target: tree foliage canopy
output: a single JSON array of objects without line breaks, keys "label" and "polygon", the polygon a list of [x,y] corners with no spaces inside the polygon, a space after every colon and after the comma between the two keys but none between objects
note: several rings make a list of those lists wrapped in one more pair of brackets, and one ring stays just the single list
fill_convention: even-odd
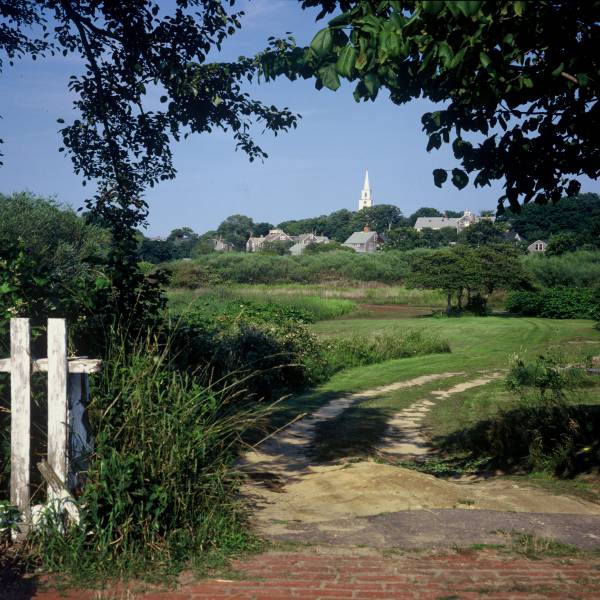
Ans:
[{"label": "tree foliage canopy", "polygon": [[449,143],[461,167],[434,169],[434,183],[441,187],[448,177],[457,188],[462,189],[472,180],[475,186],[489,185],[494,180],[504,179],[505,193],[498,201],[501,212],[506,201],[517,212],[521,201],[541,204],[558,201],[563,194],[571,196],[580,190],[579,175],[596,178],[600,172],[599,116],[600,60],[597,49],[600,44],[600,1],[574,2],[567,0],[520,1],[366,0],[302,0],[303,7],[321,7],[319,18],[338,12],[314,37],[308,48],[297,47],[289,40],[275,40],[261,58],[265,77],[315,78],[317,88],[339,89],[342,78],[356,83],[354,94],[355,100],[374,100],[382,89],[388,90],[391,101],[400,105],[420,96],[444,105],[440,109],[422,116],[428,151]]},{"label": "tree foliage canopy", "polygon": [[145,222],[148,208],[143,196],[145,188],[176,176],[170,143],[194,133],[210,132],[216,128],[231,132],[237,146],[252,159],[266,155],[251,135],[251,125],[257,122],[266,130],[276,133],[296,125],[296,117],[287,109],[281,110],[251,98],[241,87],[256,76],[257,64],[254,59],[241,57],[236,62],[214,62],[206,57],[240,27],[241,13],[226,10],[221,0],[175,0],[167,5],[151,0],[116,2],[105,0],[0,0],[0,50],[6,53],[10,64],[25,54],[38,59],[48,55],[75,56],[84,62],[84,73],[70,76],[69,90],[74,96],[74,108],[79,117],[68,123],[60,119],[64,151],[70,156],[75,170],[84,180],[97,183],[97,193],[86,201],[95,218],[110,227],[113,233],[108,265],[117,294],[114,309],[117,314],[126,314],[137,303],[145,285],[137,268],[137,240],[134,230]]}]

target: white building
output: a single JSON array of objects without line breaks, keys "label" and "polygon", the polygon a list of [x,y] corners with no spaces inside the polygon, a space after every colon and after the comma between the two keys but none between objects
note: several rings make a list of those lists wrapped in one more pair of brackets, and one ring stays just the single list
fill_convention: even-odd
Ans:
[{"label": "white building", "polygon": [[495,221],[495,217],[483,217],[476,215],[469,210],[465,210],[463,215],[457,218],[447,217],[418,217],[413,228],[419,231],[426,229],[439,230],[445,228],[453,228],[459,231],[461,231],[473,224],[477,223],[484,220],[487,220],[493,223]]},{"label": "white building", "polygon": [[365,174],[365,178],[363,188],[361,192],[361,195],[358,206],[358,210],[365,208],[372,207],[374,204],[372,197],[372,192],[369,185],[368,169]]}]

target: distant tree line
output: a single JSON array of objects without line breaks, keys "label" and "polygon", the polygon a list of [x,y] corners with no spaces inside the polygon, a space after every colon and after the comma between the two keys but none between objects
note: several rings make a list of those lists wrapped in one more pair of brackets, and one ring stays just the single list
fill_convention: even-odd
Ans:
[{"label": "distant tree line", "polygon": [[[563,198],[557,205],[545,206],[528,204],[518,213],[507,212],[494,223],[482,221],[459,232],[454,228],[414,230],[414,225],[419,217],[441,217],[456,218],[463,215],[462,211],[441,211],[431,207],[422,207],[406,218],[396,205],[382,204],[356,211],[342,209],[326,215],[282,222],[276,226],[293,236],[311,232],[329,237],[335,243],[325,246],[317,251],[340,250],[341,245],[353,232],[362,230],[367,225],[385,239],[383,250],[411,250],[419,248],[444,248],[457,243],[475,246],[502,242],[506,231],[511,230],[530,242],[540,239],[548,241],[550,255],[583,249],[594,249],[600,247],[600,196],[587,192],[574,198]],[[174,229],[165,240],[147,238],[139,233],[139,259],[156,264],[184,258],[192,258],[214,251],[216,239],[229,244],[233,250],[244,251],[249,236],[265,236],[275,225],[268,222],[256,222],[250,217],[238,213],[226,218],[216,229],[199,234],[188,227]],[[266,244],[262,251],[273,254],[285,254],[290,244]],[[482,211],[482,216],[493,216],[493,211]],[[526,245],[520,244],[523,251]]]}]

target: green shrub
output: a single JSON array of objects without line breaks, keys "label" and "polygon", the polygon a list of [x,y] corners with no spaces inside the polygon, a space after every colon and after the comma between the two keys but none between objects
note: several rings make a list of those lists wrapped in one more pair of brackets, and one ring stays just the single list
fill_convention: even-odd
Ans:
[{"label": "green shrub", "polygon": [[600,406],[584,404],[578,401],[578,389],[593,383],[583,370],[561,366],[556,359],[549,357],[540,357],[532,363],[525,363],[517,357],[513,361],[506,381],[507,387],[516,396],[515,403],[498,411],[496,415],[469,428],[454,433],[440,442],[444,449],[465,451],[478,458],[487,456],[495,466],[509,470],[542,471],[551,472],[561,476],[568,476],[600,466]]},{"label": "green shrub", "polygon": [[576,318],[595,318],[600,308],[600,293],[593,289],[581,289],[555,288],[538,291],[524,292],[516,292],[509,295],[506,300],[506,309],[511,313],[557,319]]},{"label": "green shrub", "polygon": [[345,251],[308,253],[297,256],[278,256],[262,253],[217,253],[200,256],[192,261],[178,261],[168,264],[167,268],[172,272],[172,287],[205,287],[205,282],[195,284],[192,277],[193,269],[206,270],[216,275],[222,282],[259,284],[288,283],[315,283],[331,281],[376,281],[386,283],[398,282],[404,278],[408,272],[412,253],[394,251],[382,253],[359,254]]},{"label": "green shrub", "polygon": [[239,550],[253,542],[235,499],[238,483],[233,466],[243,433],[255,425],[261,415],[254,406],[241,411],[232,392],[200,384],[198,379],[172,370],[170,351],[149,340],[131,349],[118,345],[111,348],[101,374],[93,378],[89,414],[96,445],[79,504],[82,524],[63,535],[59,528],[40,529],[34,540],[34,552],[46,569],[70,571],[80,577],[86,573],[102,576],[101,569],[148,576],[147,568],[179,569],[193,558],[209,556],[212,552]]},{"label": "green shrub", "polygon": [[420,355],[450,352],[450,347],[446,341],[419,331],[409,331],[399,335],[379,335],[371,337],[358,337],[334,339],[323,342],[324,348],[324,367],[327,371],[327,376],[345,368],[373,364],[388,360]]},{"label": "green shrub", "polygon": [[549,256],[538,253],[522,256],[522,263],[525,268],[541,286],[551,288],[565,286],[581,288],[590,288],[600,285],[600,251],[576,251],[557,256]]}]

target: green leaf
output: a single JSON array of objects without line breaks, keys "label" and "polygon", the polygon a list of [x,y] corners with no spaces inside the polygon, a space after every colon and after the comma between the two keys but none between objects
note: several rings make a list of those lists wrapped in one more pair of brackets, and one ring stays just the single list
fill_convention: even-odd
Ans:
[{"label": "green leaf", "polygon": [[0,285],[0,294],[7,294],[11,292],[13,288],[11,286],[8,282],[5,282]]},{"label": "green leaf", "polygon": [[424,13],[435,15],[440,12],[444,5],[443,0],[425,0],[422,4]]},{"label": "green leaf", "polygon": [[444,66],[447,67],[451,62],[454,56],[452,49],[446,41],[441,41],[438,46],[438,55],[443,61]]},{"label": "green leaf", "polygon": [[482,51],[479,56],[480,60],[481,63],[484,68],[486,68],[492,63],[491,59],[486,53]]},{"label": "green leaf", "polygon": [[587,86],[589,82],[588,74],[584,73],[577,73],[576,77],[578,81],[581,86]]},{"label": "green leaf", "polygon": [[352,20],[352,12],[345,12],[335,17],[328,22],[328,26],[332,27],[348,25]]},{"label": "green leaf", "polygon": [[456,2],[458,9],[462,12],[464,16],[468,17],[473,15],[478,12],[480,7],[482,3],[481,1],[467,0],[463,0]]},{"label": "green leaf", "polygon": [[341,75],[348,78],[352,77],[357,59],[357,52],[353,45],[348,45],[343,48],[340,53],[336,65],[336,70]]},{"label": "green leaf", "polygon": [[434,183],[438,188],[441,188],[443,183],[445,183],[448,177],[448,174],[446,170],[442,169],[434,169],[433,171]]},{"label": "green leaf", "polygon": [[513,4],[514,10],[516,15],[520,17],[522,16],[525,9],[526,2],[524,1],[514,1]]},{"label": "green leaf", "polygon": [[378,92],[380,85],[379,77],[375,72],[370,72],[365,75],[363,80],[366,88],[372,98],[375,98]]},{"label": "green leaf", "polygon": [[366,65],[368,61],[368,57],[365,53],[361,51],[358,56],[358,57],[355,62],[355,68],[358,70],[363,70]]},{"label": "green leaf", "polygon": [[469,180],[468,176],[463,170],[455,168],[456,169],[452,169],[452,176],[451,181],[459,190],[464,188],[468,184]]},{"label": "green leaf", "polygon": [[564,62],[561,62],[559,66],[551,72],[554,77],[558,77],[564,70],[564,66],[565,68]]},{"label": "green leaf", "polygon": [[331,30],[327,28],[320,31],[316,34],[311,42],[310,47],[313,51],[317,57],[322,58],[328,54],[331,50],[333,45],[333,40]]},{"label": "green leaf", "polygon": [[334,65],[333,64],[329,64],[318,69],[317,73],[321,80],[324,86],[333,91],[337,90],[340,86],[340,81]]}]

